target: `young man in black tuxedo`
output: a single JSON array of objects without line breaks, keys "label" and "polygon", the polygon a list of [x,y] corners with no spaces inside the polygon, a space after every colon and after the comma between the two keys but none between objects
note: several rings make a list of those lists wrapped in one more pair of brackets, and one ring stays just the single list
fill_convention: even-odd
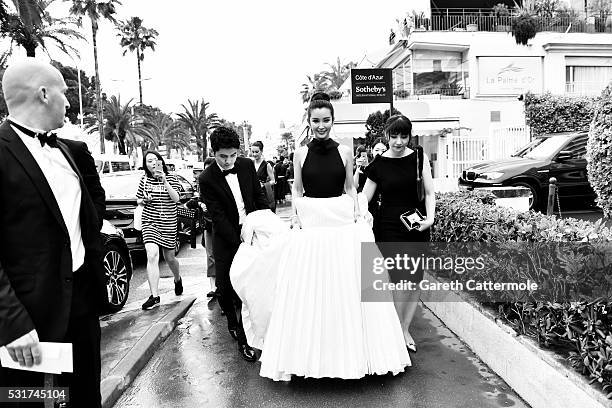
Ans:
[{"label": "young man in black tuxedo", "polygon": [[241,302],[231,284],[229,273],[232,262],[240,244],[241,226],[247,214],[255,210],[269,209],[268,202],[257,178],[254,165],[251,159],[238,157],[238,150],[240,146],[239,138],[234,130],[224,127],[214,129],[210,137],[210,143],[216,161],[200,174],[199,181],[201,195],[211,216],[213,225],[213,252],[216,269],[216,282],[220,295],[219,303],[227,318],[229,331],[233,338],[238,341],[239,351],[245,360],[253,362],[256,358],[253,349],[248,345],[242,324],[241,313]]},{"label": "young man in black tuxedo", "polygon": [[[45,359],[38,342],[53,342],[72,343],[74,374],[62,374],[57,379],[56,386],[69,387],[71,407],[100,407],[100,330],[98,313],[106,302],[105,276],[102,261],[102,245],[100,233],[105,207],[105,195],[92,157],[84,143],[59,139],[49,131],[63,126],[66,108],[70,106],[64,94],[67,87],[59,71],[49,65],[30,58],[7,67],[3,77],[2,86],[9,113],[8,119],[0,127],[0,346],[5,346],[13,360],[29,368]],[[43,374],[0,367],[0,387],[43,387],[45,382]],[[13,403],[3,404],[8,407],[21,406]],[[43,406],[30,404],[24,406]]]}]

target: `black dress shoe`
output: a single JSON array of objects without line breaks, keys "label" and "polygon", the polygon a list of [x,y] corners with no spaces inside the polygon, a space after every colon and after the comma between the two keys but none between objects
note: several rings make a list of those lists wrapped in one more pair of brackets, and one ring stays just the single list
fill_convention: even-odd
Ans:
[{"label": "black dress shoe", "polygon": [[256,355],[254,350],[247,344],[238,344],[238,349],[243,359],[247,361],[252,362],[256,361]]},{"label": "black dress shoe", "polygon": [[238,336],[237,329],[235,328],[228,328],[228,330],[230,334],[234,340],[238,340]]}]

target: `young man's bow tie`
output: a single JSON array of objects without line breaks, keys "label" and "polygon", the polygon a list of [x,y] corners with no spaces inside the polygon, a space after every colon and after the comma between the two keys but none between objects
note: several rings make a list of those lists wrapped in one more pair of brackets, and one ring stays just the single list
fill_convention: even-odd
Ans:
[{"label": "young man's bow tie", "polygon": [[231,173],[232,174],[237,174],[237,170],[235,166],[234,167],[228,170],[222,170],[222,173],[224,177]]},{"label": "young man's bow tie", "polygon": [[58,148],[57,139],[57,134],[50,132],[41,133],[37,133],[18,124],[11,121],[10,120],[10,124],[28,136],[39,139],[41,146],[47,145],[52,148]]}]

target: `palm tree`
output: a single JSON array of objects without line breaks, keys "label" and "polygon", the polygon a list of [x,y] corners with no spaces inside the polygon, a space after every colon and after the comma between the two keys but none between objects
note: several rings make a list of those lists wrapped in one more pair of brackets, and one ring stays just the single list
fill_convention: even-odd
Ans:
[{"label": "palm tree", "polygon": [[104,130],[102,104],[99,75],[97,48],[97,33],[100,19],[105,19],[110,21],[116,25],[117,21],[114,16],[116,12],[115,5],[121,5],[120,0],[109,0],[105,2],[98,0],[69,0],[73,2],[70,8],[70,14],[77,16],[81,24],[83,16],[88,16],[91,21],[92,31],[92,37],[94,53],[96,98],[97,104],[97,115],[100,138],[100,143],[101,153],[104,153]]},{"label": "palm tree", "polygon": [[12,41],[25,49],[28,57],[35,57],[36,50],[39,46],[49,55],[49,51],[47,45],[46,40],[51,40],[65,53],[79,55],[78,49],[69,44],[68,40],[76,39],[85,41],[85,37],[76,29],[77,25],[77,20],[73,17],[54,18],[48,11],[49,6],[57,0],[32,0],[36,5],[41,14],[41,19],[39,24],[34,25],[30,24],[26,24],[18,14],[12,14],[3,9],[0,18],[0,35],[10,37]]},{"label": "palm tree", "polygon": [[330,83],[330,90],[338,90],[343,84],[346,80],[350,74],[350,69],[357,65],[353,62],[349,62],[348,64],[342,64],[339,57],[338,57],[335,65],[329,64],[325,64],[331,68],[331,71],[325,71],[320,74],[327,79]]},{"label": "palm tree", "polygon": [[[39,4],[34,0],[13,0],[13,3],[17,11],[18,16],[25,26],[29,29],[42,25],[42,11]],[[0,0],[0,4],[2,1]]]},{"label": "palm tree", "polygon": [[151,124],[158,141],[162,143],[166,146],[167,157],[171,158],[171,149],[177,149],[181,154],[183,159],[185,150],[191,150],[190,141],[190,135],[181,122],[175,120],[169,115],[162,113],[154,118]]},{"label": "palm tree", "polygon": [[217,113],[205,114],[210,104],[203,99],[200,101],[195,101],[188,100],[189,107],[182,105],[184,112],[178,114],[179,122],[183,124],[192,137],[196,139],[198,158],[199,161],[204,161],[204,158],[208,155],[207,144],[207,136],[208,130],[218,125],[218,119]]},{"label": "palm tree", "polygon": [[281,140],[285,143],[285,147],[289,152],[294,150],[294,139],[292,131],[288,131],[281,134]]},{"label": "palm tree", "polygon": [[[152,126],[139,115],[134,113],[131,99],[123,106],[119,97],[113,96],[110,99],[105,101],[104,112],[104,120],[106,121],[105,132],[105,140],[114,141],[117,145],[120,154],[131,154],[136,146],[140,145],[143,149],[143,153],[149,147],[156,148],[158,145],[158,141]],[[96,119],[92,117],[88,117],[85,121],[92,133],[95,132]]]},{"label": "palm tree", "polygon": [[320,73],[318,73],[311,76],[307,76],[308,82],[302,84],[302,89],[299,93],[302,95],[302,99],[303,103],[308,103],[312,95],[316,91],[326,91],[330,86],[329,79]]},{"label": "palm tree", "polygon": [[148,47],[153,51],[155,50],[156,42],[156,38],[159,34],[155,29],[148,29],[142,26],[142,19],[138,17],[132,17],[131,19],[123,22],[118,25],[119,32],[118,36],[121,37],[120,45],[124,48],[123,56],[125,56],[128,51],[132,52],[136,51],[138,66],[139,90],[139,100],[141,105],[143,102],[142,93],[141,62],[144,58],[144,52]]}]

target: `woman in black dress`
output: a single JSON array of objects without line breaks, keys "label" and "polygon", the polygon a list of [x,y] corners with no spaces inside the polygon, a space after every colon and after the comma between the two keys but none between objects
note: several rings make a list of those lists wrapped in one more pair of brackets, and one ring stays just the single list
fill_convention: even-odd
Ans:
[{"label": "woman in black dress", "polygon": [[369,159],[366,147],[362,145],[359,145],[356,150],[354,168],[354,183],[356,187],[358,193],[362,192],[364,186],[367,179],[367,175],[365,173],[365,169],[369,163]]},{"label": "woman in black dress", "polygon": [[[363,192],[370,201],[377,191],[381,196],[381,204],[374,221],[377,242],[430,242],[430,227],[434,224],[435,208],[435,197],[429,161],[419,145],[410,147],[412,125],[409,119],[402,115],[393,115],[385,124],[385,134],[389,141],[389,149],[374,160],[367,170],[368,177]],[[408,348],[416,352],[416,347],[408,329],[417,307],[420,294],[419,290],[405,292],[402,299],[402,292],[394,292],[396,306]],[[419,223],[419,229],[408,230],[400,220],[400,215],[416,208],[426,218]],[[425,200],[419,201],[417,191],[417,175],[422,172]],[[420,276],[412,278],[420,282],[422,276],[422,271]],[[421,164],[417,168],[417,160]],[[395,280],[392,273],[390,279]]]},{"label": "woman in black dress", "polygon": [[256,141],[251,146],[251,153],[256,170],[258,179],[265,193],[272,211],[275,212],[276,208],[276,201],[273,187],[275,183],[274,172],[272,167],[263,157],[263,150],[264,144],[260,141]]}]

